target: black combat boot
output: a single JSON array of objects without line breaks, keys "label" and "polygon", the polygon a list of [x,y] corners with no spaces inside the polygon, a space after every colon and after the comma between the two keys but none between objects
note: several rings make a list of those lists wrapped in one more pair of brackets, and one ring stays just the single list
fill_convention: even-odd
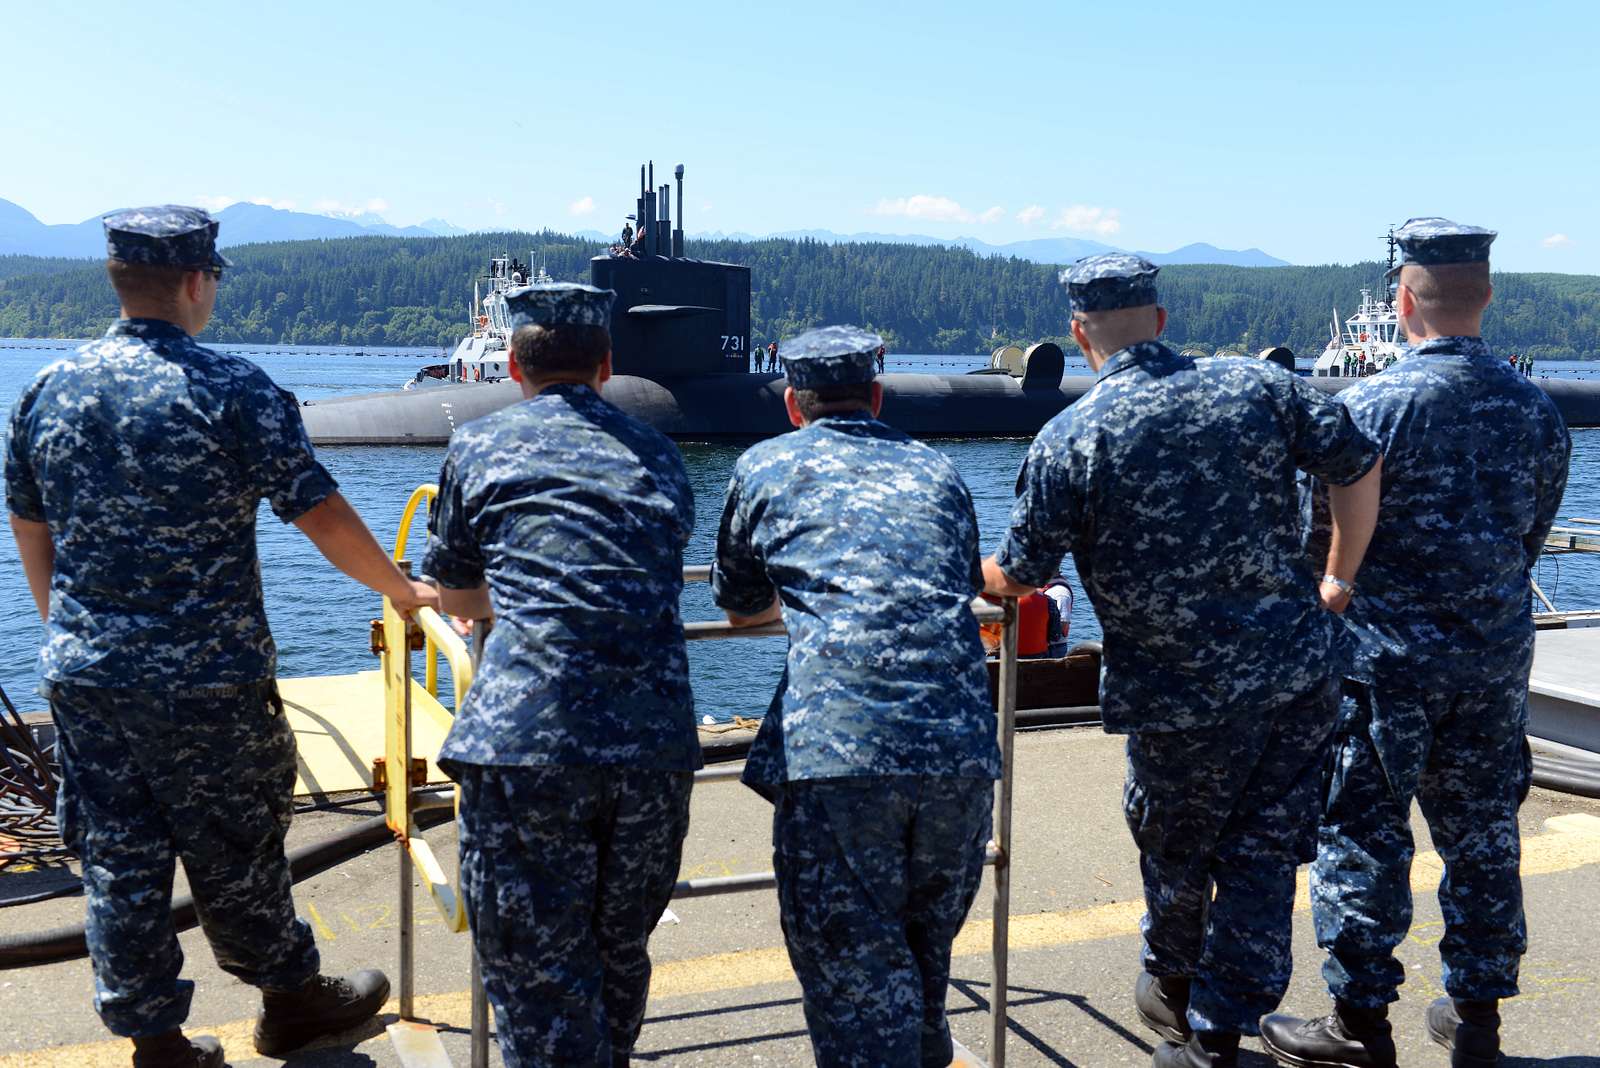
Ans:
[{"label": "black combat boot", "polygon": [[223,1049],[218,1040],[210,1036],[186,1037],[178,1028],[160,1035],[133,1038],[134,1050],[132,1061],[134,1068],[226,1068]]},{"label": "black combat boot", "polygon": [[1499,1017],[1497,1000],[1471,1001],[1446,998],[1435,1000],[1429,1007],[1426,1014],[1427,1028],[1431,1039],[1451,1051],[1451,1068],[1492,1068],[1499,1063]]},{"label": "black combat boot", "polygon": [[1322,1018],[1305,1020],[1283,1014],[1270,1014],[1260,1021],[1261,1040],[1268,1053],[1281,1064],[1297,1068],[1396,1068],[1396,1053],[1387,1016],[1387,1007],[1361,1008],[1337,1001],[1334,1012]]},{"label": "black combat boot", "polygon": [[1202,1031],[1193,1033],[1186,1043],[1163,1042],[1153,1053],[1153,1068],[1237,1068],[1240,1035],[1226,1032]]},{"label": "black combat boot", "polygon": [[317,976],[298,991],[263,991],[263,1009],[253,1032],[256,1051],[265,1056],[280,1056],[322,1037],[345,1031],[375,1015],[388,997],[390,983],[381,971],[369,969],[344,977]]},{"label": "black combat boot", "polygon": [[1142,971],[1135,982],[1135,1004],[1137,1012],[1146,1025],[1168,1042],[1182,1044],[1190,1038],[1191,1030],[1186,1018],[1191,982],[1189,977],[1156,977]]}]

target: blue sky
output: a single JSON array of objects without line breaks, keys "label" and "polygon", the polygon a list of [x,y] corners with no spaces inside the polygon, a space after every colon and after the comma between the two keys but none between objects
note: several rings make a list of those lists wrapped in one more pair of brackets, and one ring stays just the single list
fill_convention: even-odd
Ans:
[{"label": "blue sky", "polygon": [[373,209],[401,225],[435,216],[469,228],[612,229],[631,208],[640,160],[686,164],[688,228],[759,233],[802,228],[973,236],[995,242],[1068,235],[1162,251],[1194,241],[1262,249],[1300,264],[1379,258],[1383,227],[1412,215],[1439,214],[1499,229],[1495,262],[1504,269],[1600,272],[1600,119],[1592,43],[1600,37],[1600,5],[1573,3],[914,3],[409,3],[130,3],[8,4],[0,53],[0,194],[55,224],[138,202],[259,200],[308,211]]}]

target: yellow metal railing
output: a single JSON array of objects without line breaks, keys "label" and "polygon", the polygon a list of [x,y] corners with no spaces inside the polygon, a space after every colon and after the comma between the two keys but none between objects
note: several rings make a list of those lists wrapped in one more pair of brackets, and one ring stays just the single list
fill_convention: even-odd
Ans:
[{"label": "yellow metal railing", "polygon": [[[427,776],[414,774],[411,730],[413,687],[411,655],[419,646],[425,657],[425,689],[430,696],[437,698],[437,659],[442,656],[450,666],[454,685],[455,707],[460,707],[473,678],[473,662],[465,644],[438,612],[426,607],[416,611],[412,620],[406,620],[386,597],[383,604],[383,643],[381,652],[385,699],[386,817],[389,825],[444,916],[448,928],[459,933],[467,928],[464,897],[449,881],[426,840],[420,835],[414,819],[418,804],[412,790],[424,784]],[[419,508],[426,509],[437,494],[436,485],[421,485],[411,496],[402,515],[394,553],[395,560],[409,573],[405,558],[409,532]],[[402,873],[402,885],[410,888],[409,873]]]}]

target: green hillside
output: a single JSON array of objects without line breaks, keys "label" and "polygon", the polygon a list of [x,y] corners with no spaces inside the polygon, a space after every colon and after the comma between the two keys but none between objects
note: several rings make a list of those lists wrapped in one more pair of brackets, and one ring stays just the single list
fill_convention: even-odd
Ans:
[{"label": "green hillside", "polygon": [[[216,341],[377,346],[452,346],[465,328],[472,281],[494,254],[512,253],[564,280],[588,280],[588,259],[604,251],[599,244],[547,231],[414,239],[376,237],[247,245],[227,250],[237,265],[226,277],[208,338]],[[1000,340],[1024,343],[1063,336],[1067,313],[1054,268],[1014,258],[983,257],[966,250],[884,243],[830,245],[811,241],[689,241],[688,254],[752,267],[754,336],[758,343],[790,335],[808,326],[834,322],[864,323],[886,334],[896,352],[984,353]],[[1379,284],[1380,266],[1368,265],[1260,268],[1180,264],[1163,268],[1159,285],[1170,314],[1168,337],[1175,344],[1208,348],[1285,344],[1305,355],[1322,348],[1335,307],[1345,316],[1356,307],[1361,287]],[[1496,346],[1549,358],[1600,357],[1600,276],[1500,273],[1485,332]],[[0,257],[0,337],[80,337],[98,334],[117,310],[100,265],[82,261]]]}]

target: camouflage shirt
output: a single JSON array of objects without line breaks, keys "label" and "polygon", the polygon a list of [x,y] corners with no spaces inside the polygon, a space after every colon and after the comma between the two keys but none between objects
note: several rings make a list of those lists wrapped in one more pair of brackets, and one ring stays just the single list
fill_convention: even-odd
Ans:
[{"label": "camouflage shirt", "polygon": [[683,553],[693,527],[693,497],[682,458],[673,442],[606,402],[586,385],[557,384],[526,400],[463,426],[451,439],[430,521],[430,545],[422,570],[447,588],[468,589],[487,583],[495,621],[485,646],[479,672],[440,754],[441,760],[478,765],[617,765],[688,771],[701,765],[680,613]]},{"label": "camouflage shirt", "polygon": [[1384,449],[1383,498],[1377,527],[1358,580],[1358,591],[1344,617],[1359,643],[1351,676],[1369,682],[1402,682],[1409,688],[1475,689],[1511,677],[1525,677],[1531,664],[1534,637],[1529,577],[1560,504],[1567,478],[1571,441],[1560,414],[1546,393],[1493,354],[1481,337],[1445,337],[1410,346],[1399,363],[1339,394],[1358,427]]},{"label": "camouflage shirt", "polygon": [[1317,602],[1317,572],[1302,551],[1296,468],[1344,485],[1364,475],[1380,456],[1338,403],[1270,361],[1233,357],[1188,360],[1154,341],[1123,349],[1104,363],[1094,387],[1038,433],[1022,466],[1008,534],[996,555],[1000,567],[1015,581],[1039,585],[1051,578],[1069,549],[1104,630],[1103,717],[1112,732],[1182,730],[1225,723],[1230,717],[1275,707],[1317,688],[1329,677],[1332,618]]},{"label": "camouflage shirt", "polygon": [[84,685],[169,690],[256,682],[275,674],[275,650],[264,612],[255,534],[258,501],[264,497],[282,520],[292,521],[333,493],[337,485],[315,458],[294,399],[251,362],[204,348],[174,323],[134,318],[115,323],[103,338],[44,368],[21,396],[12,414],[6,457],[7,503],[13,515],[48,524],[56,554],[41,671],[44,680]]},{"label": "camouflage shirt", "polygon": [[861,412],[820,418],[805,428],[758,444],[738,459],[719,529],[712,588],[717,605],[738,614],[755,615],[779,596],[790,643],[784,684],[751,752],[745,778],[752,784],[873,775],[928,775],[993,778],[999,774],[999,756],[979,634],[969,601],[982,584],[975,515],[969,492],[952,465],[937,452]]}]

